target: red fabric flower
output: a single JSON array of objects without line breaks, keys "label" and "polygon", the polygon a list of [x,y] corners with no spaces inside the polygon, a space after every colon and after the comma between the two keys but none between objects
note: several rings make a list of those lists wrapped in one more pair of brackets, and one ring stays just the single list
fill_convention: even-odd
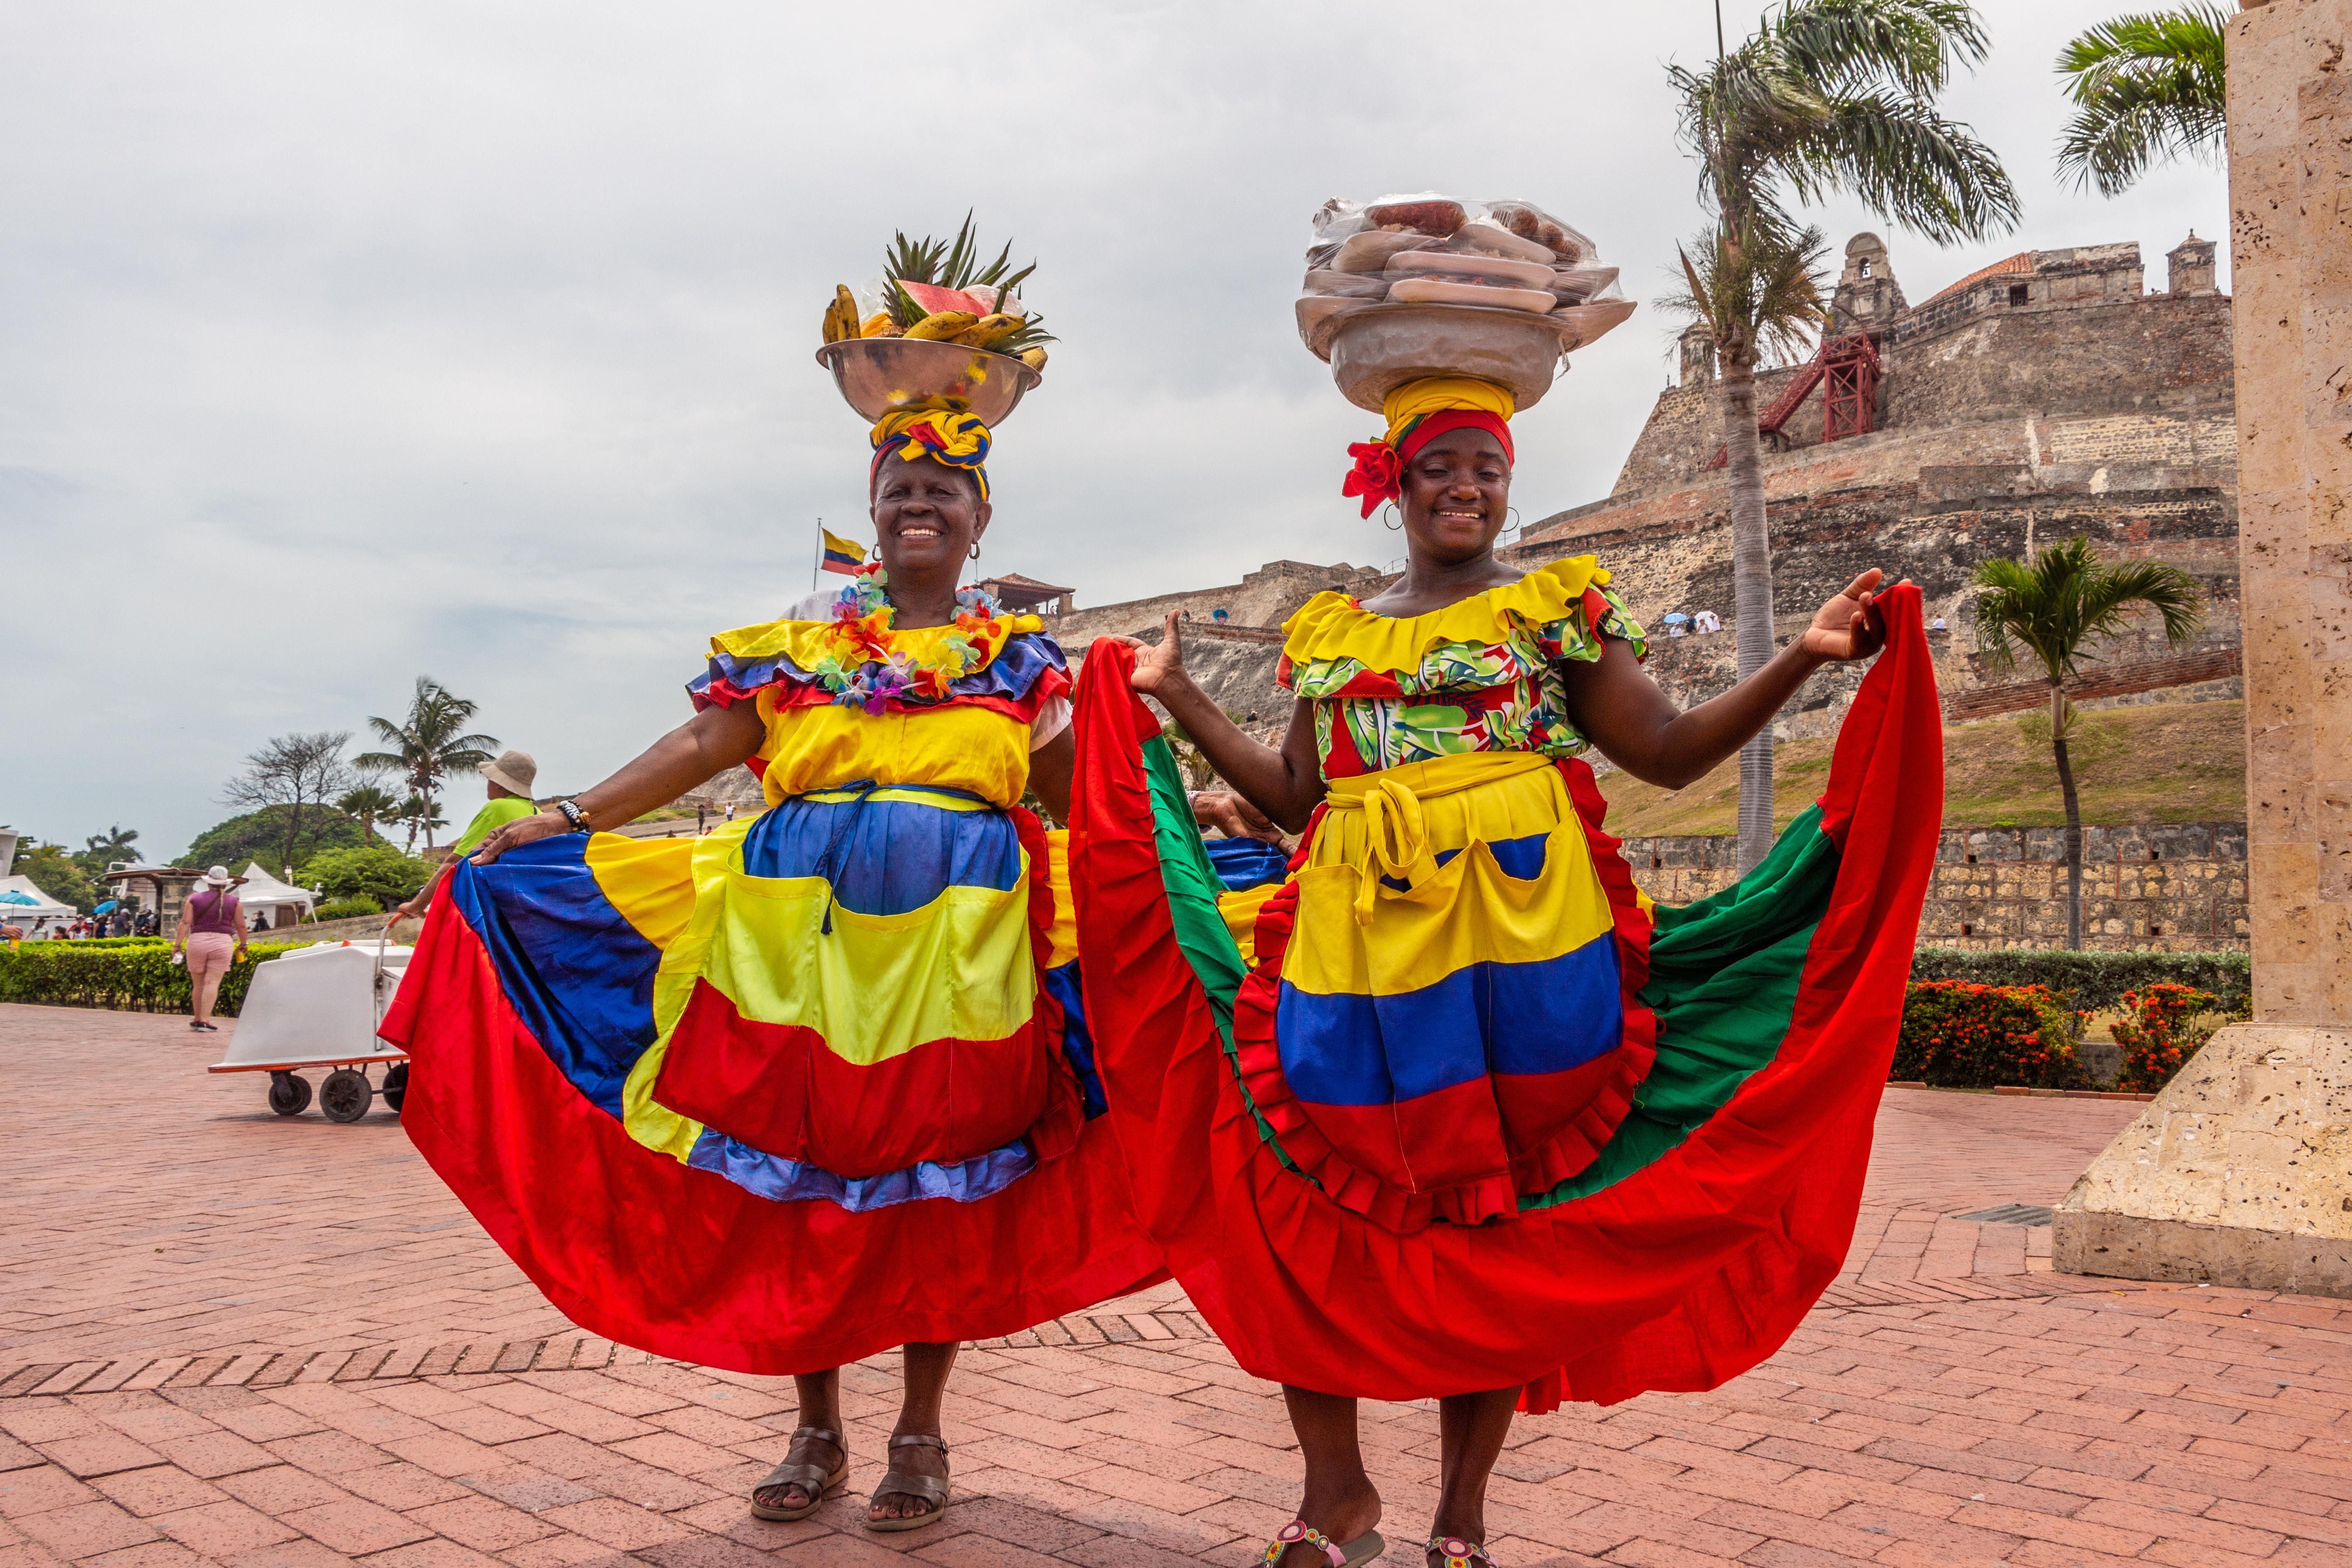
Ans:
[{"label": "red fabric flower", "polygon": [[1402,461],[1394,448],[1385,441],[1351,444],[1347,449],[1355,465],[1343,481],[1342,497],[1362,497],[1361,517],[1369,518],[1381,503],[1400,498]]}]

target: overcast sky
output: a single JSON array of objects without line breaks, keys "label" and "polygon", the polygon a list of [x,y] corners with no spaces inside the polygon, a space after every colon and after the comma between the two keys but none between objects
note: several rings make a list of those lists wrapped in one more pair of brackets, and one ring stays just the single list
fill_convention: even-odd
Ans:
[{"label": "overcast sky", "polygon": [[[680,719],[710,631],[771,618],[807,588],[815,519],[865,539],[865,433],[812,359],[832,285],[868,281],[892,230],[948,232],[971,206],[985,237],[1042,264],[1025,292],[1060,336],[1045,382],[1000,433],[986,567],[1074,584],[1085,605],[1226,581],[1270,558],[1384,564],[1397,546],[1337,494],[1347,443],[1375,432],[1299,344],[1291,321],[1309,213],[1326,197],[1423,190],[1534,200],[1590,234],[1646,301],[1697,216],[1663,66],[1713,54],[1712,9],[1693,0],[1530,4],[636,5],[56,3],[0,5],[0,823],[68,843],[119,821],[162,856],[224,816],[220,784],[265,736],[396,714],[419,672],[481,702],[481,726],[540,759],[541,788],[584,789]],[[2005,157],[2027,209],[2018,233],[1943,251],[1841,204],[1817,215],[1833,240],[1879,227],[1910,300],[2018,249],[2137,239],[2154,288],[2184,233],[2227,237],[2221,174],[2186,164],[2110,203],[2055,182],[2056,51],[2120,0],[1993,0],[1991,59],[1948,100]],[[1528,520],[1604,495],[1666,375],[1675,325],[1646,305],[1519,421],[1515,500]],[[449,803],[460,823],[481,798],[468,779]],[[1760,9],[1726,5],[1736,35]]]}]

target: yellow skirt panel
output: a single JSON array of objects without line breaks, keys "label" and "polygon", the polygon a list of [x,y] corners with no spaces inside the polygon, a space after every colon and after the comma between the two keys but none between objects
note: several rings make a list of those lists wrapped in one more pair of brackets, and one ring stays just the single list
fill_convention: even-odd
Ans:
[{"label": "yellow skirt panel", "polygon": [[[1388,995],[1422,990],[1478,962],[1528,963],[1556,958],[1613,931],[1613,918],[1564,783],[1550,763],[1528,753],[1482,753],[1445,758],[1335,783],[1331,803],[1300,875],[1297,926],[1284,962],[1284,980],[1308,993]],[[1541,874],[1527,880],[1507,874],[1487,845],[1540,836],[1546,840]],[[1407,882],[1403,888],[1384,885],[1383,877]],[[1440,867],[1437,855],[1458,852]]]},{"label": "yellow skirt panel", "polygon": [[775,688],[763,688],[758,695],[759,712],[768,725],[763,786],[767,803],[863,780],[922,784],[966,791],[1001,807],[1017,805],[1026,788],[1029,762],[1027,726],[1003,713],[967,703],[911,712],[874,715],[837,704],[774,708]]}]

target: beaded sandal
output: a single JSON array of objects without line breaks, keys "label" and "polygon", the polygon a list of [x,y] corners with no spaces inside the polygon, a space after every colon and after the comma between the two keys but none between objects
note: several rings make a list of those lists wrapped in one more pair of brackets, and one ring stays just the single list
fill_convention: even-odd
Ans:
[{"label": "beaded sandal", "polygon": [[[948,1479],[902,1471],[893,1464],[869,1500],[869,1508],[864,1522],[867,1530],[878,1532],[905,1531],[936,1523],[943,1515],[951,1485]],[[877,1518],[870,1512],[872,1505],[889,1494],[909,1497],[930,1503],[932,1507],[921,1513],[903,1518]],[[949,1449],[941,1437],[919,1434],[891,1437],[888,1446],[892,1451],[908,1447],[931,1447],[940,1450],[943,1459]]]},{"label": "beaded sandal", "polygon": [[1385,1550],[1385,1541],[1377,1531],[1369,1531],[1343,1548],[1332,1542],[1323,1533],[1296,1518],[1267,1543],[1262,1557],[1262,1568],[1276,1568],[1285,1552],[1293,1545],[1306,1543],[1326,1554],[1331,1568],[1358,1568],[1380,1556]]},{"label": "beaded sandal", "polygon": [[[830,1470],[814,1463],[780,1463],[751,1491],[751,1510],[756,1517],[773,1521],[793,1521],[806,1517],[819,1507],[826,1491],[845,1481],[849,1467],[846,1447],[838,1431],[803,1425],[793,1431],[791,1441],[797,1443],[804,1436],[834,1445],[843,1454],[839,1464]],[[795,1507],[779,1507],[761,1503],[758,1494],[772,1488],[800,1487],[807,1496],[807,1501]]]},{"label": "beaded sandal", "polygon": [[1483,1543],[1472,1542],[1459,1537],[1431,1538],[1424,1545],[1425,1556],[1438,1560],[1438,1568],[1473,1568],[1474,1564],[1483,1564],[1485,1568],[1497,1568]]}]

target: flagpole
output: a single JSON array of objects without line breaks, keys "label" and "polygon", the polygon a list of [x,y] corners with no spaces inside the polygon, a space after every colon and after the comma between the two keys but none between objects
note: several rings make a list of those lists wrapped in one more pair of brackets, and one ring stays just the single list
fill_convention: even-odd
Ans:
[{"label": "flagpole", "polygon": [[816,591],[820,582],[824,546],[824,540],[821,516],[818,520],[820,530],[820,535],[813,563],[812,580],[812,592]]}]

